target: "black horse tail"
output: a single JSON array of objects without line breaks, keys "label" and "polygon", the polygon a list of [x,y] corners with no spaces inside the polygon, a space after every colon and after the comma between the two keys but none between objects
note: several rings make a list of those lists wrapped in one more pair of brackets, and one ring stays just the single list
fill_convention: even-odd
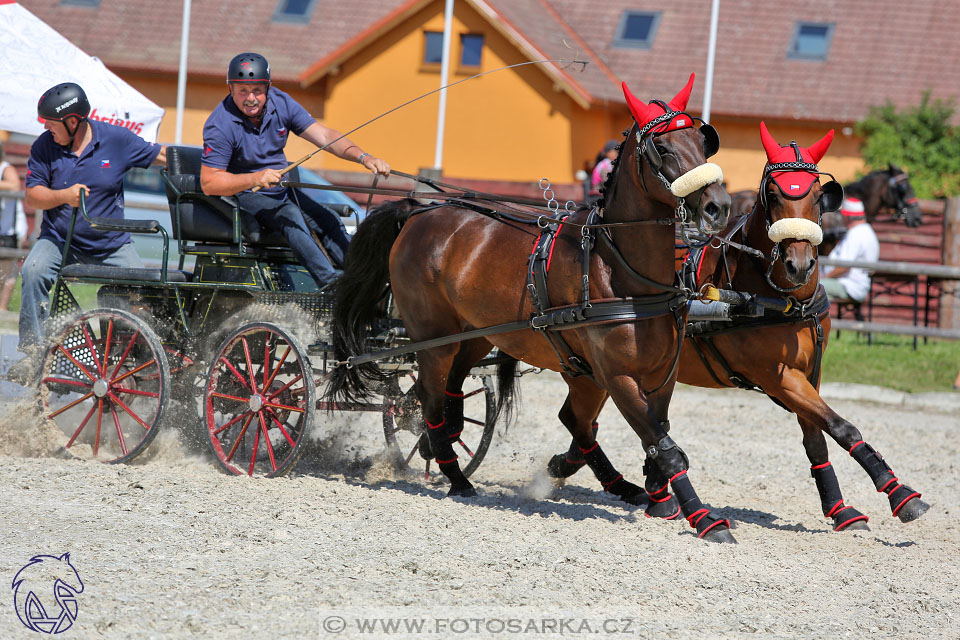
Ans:
[{"label": "black horse tail", "polygon": [[[381,205],[371,210],[365,220],[359,225],[349,246],[343,275],[338,279],[332,318],[332,340],[336,361],[343,362],[352,356],[362,354],[371,349],[371,334],[377,329],[373,326],[376,319],[386,317],[387,311],[385,303],[389,292],[389,258],[391,249],[403,226],[419,205],[415,200],[406,199]],[[395,374],[382,372],[375,361],[349,368],[343,364],[334,368],[325,392],[329,400],[353,402],[365,399],[373,392],[371,383],[382,382]]]},{"label": "black horse tail", "polygon": [[497,366],[497,400],[495,421],[499,421],[502,416],[507,427],[511,423],[520,402],[520,392],[518,382],[519,378],[516,373],[518,360],[505,354],[500,354],[502,359]]}]

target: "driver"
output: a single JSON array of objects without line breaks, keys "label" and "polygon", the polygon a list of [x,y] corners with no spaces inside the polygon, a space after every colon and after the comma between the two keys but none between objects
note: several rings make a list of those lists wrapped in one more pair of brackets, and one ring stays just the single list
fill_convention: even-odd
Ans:
[{"label": "driver", "polygon": [[[27,385],[39,371],[41,356],[38,347],[44,338],[43,322],[49,317],[49,292],[62,266],[62,255],[74,208],[80,206],[80,193],[84,191],[88,216],[124,218],[123,177],[128,169],[166,163],[165,148],[158,144],[148,143],[124,127],[88,119],[90,104],[83,89],[75,83],[67,82],[52,87],[40,97],[37,110],[46,131],[33,143],[27,165],[26,188],[26,204],[43,214],[39,238],[24,261],[22,269],[22,294],[19,321],[19,350],[29,354],[10,368],[7,378]],[[83,217],[77,217],[65,264],[77,263],[96,264],[141,269],[143,264],[135,250],[129,232],[94,230]]]},{"label": "driver", "polygon": [[[357,162],[376,174],[388,176],[391,169],[386,162],[368,153],[337,131],[320,124],[299,104],[284,91],[271,86],[270,65],[262,55],[255,53],[241,53],[230,61],[227,73],[228,95],[214,110],[204,124],[201,187],[205,194],[213,196],[236,196],[241,209],[254,215],[263,228],[281,230],[294,254],[322,288],[332,283],[338,274],[333,265],[342,266],[349,240],[340,218],[329,209],[304,197],[298,203],[304,212],[290,198],[290,190],[277,186],[281,179],[281,170],[289,165],[283,151],[290,131],[321,148],[336,139],[326,150],[341,158]],[[318,234],[329,259],[311,237],[307,224]],[[254,194],[254,187],[262,189]]]}]

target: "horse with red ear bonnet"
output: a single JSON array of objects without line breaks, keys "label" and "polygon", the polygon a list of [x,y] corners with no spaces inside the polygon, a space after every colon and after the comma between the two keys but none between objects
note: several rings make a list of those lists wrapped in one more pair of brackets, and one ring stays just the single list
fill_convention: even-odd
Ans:
[{"label": "horse with red ear bonnet", "polygon": [[[680,498],[681,508],[701,538],[732,542],[728,522],[703,506],[687,476],[687,457],[665,431],[690,290],[679,286],[673,266],[675,222],[691,222],[707,233],[723,228],[729,213],[730,197],[720,185],[723,172],[706,157],[716,150],[716,133],[684,112],[694,75],[672,101],[643,105],[623,86],[635,123],[628,132],[606,184],[602,208],[548,216],[505,208],[501,203],[465,202],[425,205],[406,201],[378,207],[359,227],[350,247],[334,306],[333,329],[335,355],[340,362],[366,350],[375,314],[389,287],[409,337],[416,343],[519,322],[524,328],[474,337],[417,351],[420,374],[414,389],[422,407],[425,448],[451,482],[450,495],[471,496],[477,492],[461,471],[453,447],[463,422],[462,385],[472,366],[493,348],[537,367],[561,371],[570,391],[558,415],[605,486],[623,497],[643,492],[617,474],[595,440],[591,425],[610,396]],[[350,400],[372,393],[374,384],[395,375],[370,364],[335,368],[327,394],[334,400]],[[501,379],[515,381],[511,368]]]},{"label": "horse with red ear bonnet", "polygon": [[[829,302],[818,282],[815,247],[823,236],[818,222],[823,213],[837,209],[843,199],[843,189],[833,180],[821,184],[818,164],[833,139],[833,130],[807,149],[794,142],[781,147],[761,122],[761,138],[768,160],[762,175],[760,191],[753,212],[733,220],[717,241],[692,252],[687,263],[691,287],[701,290],[706,286],[760,297],[768,306],[761,316],[747,314],[731,318],[722,316],[719,301],[697,308],[694,301],[680,359],[678,382],[708,388],[735,387],[760,390],[797,417],[823,512],[835,530],[866,529],[868,517],[844,501],[835,472],[830,461],[824,434],[828,434],[863,467],[879,491],[887,496],[892,514],[905,523],[918,518],[929,508],[919,493],[899,481],[884,458],[865,442],[859,430],[829,407],[819,394],[820,360],[830,331]],[[645,465],[648,515],[667,518],[679,516],[680,509],[649,458]],[[554,478],[570,477],[586,464],[574,442],[567,452],[553,456],[547,470]]]}]

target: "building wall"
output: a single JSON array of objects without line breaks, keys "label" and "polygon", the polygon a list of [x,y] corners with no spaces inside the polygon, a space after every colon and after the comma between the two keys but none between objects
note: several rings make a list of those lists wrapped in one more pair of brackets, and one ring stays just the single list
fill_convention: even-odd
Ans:
[{"label": "building wall", "polygon": [[[555,182],[572,182],[583,161],[585,149],[597,142],[587,142],[583,132],[604,129],[605,115],[586,112],[556,87],[542,69],[529,65],[468,80],[448,90],[442,164],[444,176],[501,180],[534,181],[546,176]],[[440,87],[439,65],[429,68],[422,64],[425,31],[443,31],[443,3],[438,1],[424,8],[365,49],[348,59],[336,73],[328,76],[327,123],[346,129],[374,117],[387,109]],[[364,148],[387,159],[395,168],[411,173],[434,164],[439,94],[431,95],[387,116],[350,136]],[[516,47],[464,2],[455,7],[452,32],[450,83],[465,79],[471,75],[526,61]],[[484,45],[480,68],[458,69],[460,33],[483,33]],[[328,156],[322,160],[324,167],[333,170],[349,169],[350,164]]]}]

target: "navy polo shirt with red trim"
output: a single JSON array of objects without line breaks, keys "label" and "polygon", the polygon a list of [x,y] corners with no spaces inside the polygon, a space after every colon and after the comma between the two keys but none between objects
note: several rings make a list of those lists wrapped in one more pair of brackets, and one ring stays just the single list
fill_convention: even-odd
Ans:
[{"label": "navy polo shirt with red trim", "polygon": [[[86,201],[88,216],[124,219],[123,175],[132,167],[146,168],[151,165],[161,150],[161,145],[147,142],[126,128],[102,122],[87,120],[93,137],[79,156],[67,148],[55,142],[52,133],[46,131],[33,142],[27,166],[26,187],[43,186],[57,191],[79,183],[90,188]],[[78,215],[71,246],[94,256],[106,256],[130,241],[130,234],[126,232],[95,230]],[[65,242],[73,210],[68,204],[44,212],[39,238],[47,238],[62,247]]]},{"label": "navy polo shirt with red trim", "polygon": [[[301,134],[316,121],[302,106],[282,90],[270,87],[261,124],[258,128],[238,109],[229,95],[218,105],[206,120],[203,131],[203,165],[237,174],[257,172],[269,168],[282,169],[288,165],[284,150],[289,133]],[[276,186],[259,192],[278,198],[285,197],[287,189]]]}]

